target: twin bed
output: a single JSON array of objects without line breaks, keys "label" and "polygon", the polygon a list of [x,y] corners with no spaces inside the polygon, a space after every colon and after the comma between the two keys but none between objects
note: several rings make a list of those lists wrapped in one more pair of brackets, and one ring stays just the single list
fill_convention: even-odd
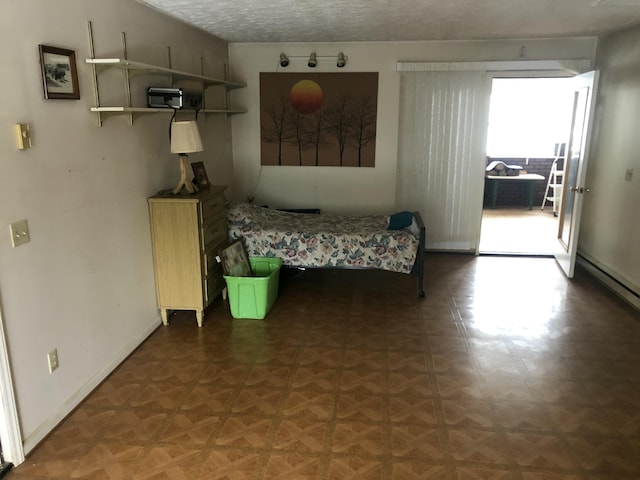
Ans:
[{"label": "twin bed", "polygon": [[417,279],[418,296],[425,297],[424,282],[425,228],[419,212],[400,212],[394,215],[340,215],[296,213],[239,203],[228,205],[228,226],[230,239],[243,238],[248,255],[259,257],[274,257],[282,259],[284,266],[303,268],[354,268],[375,269],[414,275]]}]

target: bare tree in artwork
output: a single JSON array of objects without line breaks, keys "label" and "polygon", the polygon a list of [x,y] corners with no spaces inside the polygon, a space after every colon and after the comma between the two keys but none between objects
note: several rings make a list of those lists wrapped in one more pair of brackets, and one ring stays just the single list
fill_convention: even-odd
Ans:
[{"label": "bare tree in artwork", "polygon": [[322,145],[325,132],[325,129],[323,117],[323,111],[320,110],[311,117],[305,132],[305,145],[311,148],[313,148],[315,157],[315,166],[319,166],[319,158],[320,146]]},{"label": "bare tree in artwork", "polygon": [[340,166],[343,166],[345,146],[347,145],[349,131],[349,127],[351,122],[349,106],[351,97],[347,95],[342,95],[337,98],[329,107],[326,114],[327,121],[326,125],[328,130],[335,138],[338,145],[339,153]]},{"label": "bare tree in artwork", "polygon": [[350,145],[357,149],[358,153],[358,166],[362,167],[362,149],[376,138],[376,117],[377,113],[371,97],[367,96],[362,96],[353,99],[350,105],[352,112],[350,115],[351,121],[349,125],[349,133],[348,140]]},{"label": "bare tree in artwork", "polygon": [[286,128],[287,132],[286,137],[286,141],[296,146],[298,155],[298,161],[299,165],[302,165],[303,157],[303,150],[305,147],[305,118],[308,116],[292,109],[287,112],[285,120]]},{"label": "bare tree in artwork", "polygon": [[290,104],[287,96],[282,96],[275,102],[270,104],[264,109],[264,113],[269,121],[264,123],[262,129],[262,142],[267,143],[278,144],[278,165],[282,165],[282,149],[283,143],[289,139],[291,134],[291,130],[287,128],[287,113],[290,109]]}]

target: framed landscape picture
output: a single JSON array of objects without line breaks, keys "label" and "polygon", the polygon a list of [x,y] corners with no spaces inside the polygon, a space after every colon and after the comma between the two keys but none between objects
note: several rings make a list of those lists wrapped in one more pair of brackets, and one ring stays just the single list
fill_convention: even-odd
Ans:
[{"label": "framed landscape picture", "polygon": [[39,45],[40,60],[44,93],[45,99],[79,99],[80,97],[75,52],[71,50],[45,45]]}]

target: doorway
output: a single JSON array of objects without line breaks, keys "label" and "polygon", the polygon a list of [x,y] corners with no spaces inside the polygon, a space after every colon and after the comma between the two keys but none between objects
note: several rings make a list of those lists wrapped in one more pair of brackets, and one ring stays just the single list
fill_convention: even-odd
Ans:
[{"label": "doorway", "polygon": [[[558,204],[561,197],[561,190],[564,144],[568,139],[571,120],[573,94],[571,77],[494,78],[492,82],[487,140],[487,168],[491,171],[486,171],[479,253],[485,254],[534,255],[551,256],[556,249],[558,232],[558,205],[553,204],[554,194]],[[556,174],[551,173],[555,163]]]}]

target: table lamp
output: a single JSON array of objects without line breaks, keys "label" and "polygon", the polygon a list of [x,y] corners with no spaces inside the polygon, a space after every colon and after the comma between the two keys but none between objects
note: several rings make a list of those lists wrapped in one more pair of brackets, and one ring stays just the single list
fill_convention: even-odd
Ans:
[{"label": "table lamp", "polygon": [[180,193],[183,187],[191,194],[199,190],[187,177],[188,153],[204,151],[196,120],[190,121],[180,121],[172,122],[171,127],[171,153],[179,153],[180,163],[180,180],[172,192],[174,195]]}]

